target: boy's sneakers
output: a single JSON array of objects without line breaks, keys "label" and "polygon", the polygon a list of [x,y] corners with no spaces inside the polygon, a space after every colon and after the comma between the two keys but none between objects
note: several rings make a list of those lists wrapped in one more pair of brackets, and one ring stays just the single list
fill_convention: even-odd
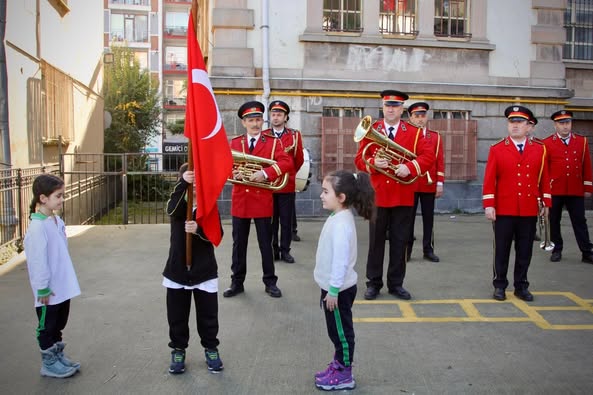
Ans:
[{"label": "boy's sneakers", "polygon": [[171,358],[171,363],[169,369],[169,373],[174,374],[179,374],[184,373],[185,369],[185,350],[181,349],[174,349],[171,353],[172,357]]},{"label": "boy's sneakers", "polygon": [[213,373],[218,373],[222,371],[223,369],[223,364],[220,358],[218,351],[215,349],[206,349],[205,352],[205,357],[208,368],[209,371]]},{"label": "boy's sneakers", "polygon": [[345,367],[337,361],[333,361],[327,369],[327,374],[323,376],[315,378],[315,384],[317,388],[328,391],[337,390],[354,389],[356,385],[354,378],[352,375],[352,367]]}]

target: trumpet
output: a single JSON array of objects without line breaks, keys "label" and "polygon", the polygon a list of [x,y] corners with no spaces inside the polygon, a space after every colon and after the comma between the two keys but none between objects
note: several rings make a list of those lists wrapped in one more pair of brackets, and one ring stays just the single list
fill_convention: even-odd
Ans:
[{"label": "trumpet", "polygon": [[538,209],[539,207],[538,223],[540,235],[543,239],[540,244],[540,248],[546,251],[552,251],[556,245],[550,240],[550,229],[548,217],[544,213],[544,205],[542,199],[538,196]]},{"label": "trumpet", "polygon": [[234,184],[257,187],[274,191],[280,190],[285,187],[288,181],[289,174],[285,173],[280,177],[273,181],[266,180],[261,182],[250,181],[250,177],[255,173],[262,170],[265,167],[272,166],[277,163],[275,160],[263,158],[257,156],[234,150],[231,150],[233,161],[233,171],[238,171],[241,175],[240,179],[228,178],[228,181]]},{"label": "trumpet", "polygon": [[[404,164],[414,160],[417,156],[416,154],[391,140],[372,127],[372,117],[368,115],[364,117],[356,128],[354,134],[354,141],[358,143],[365,138],[369,138],[372,142],[366,145],[362,152],[362,158],[366,165],[383,174],[403,184],[411,184],[420,176],[416,176],[410,179],[402,179],[396,176],[395,173],[401,164]],[[366,158],[366,152],[370,147],[375,145],[379,146],[374,157],[388,160],[389,164],[386,170],[378,167],[369,162]],[[426,173],[429,183],[432,183],[430,176]]]}]

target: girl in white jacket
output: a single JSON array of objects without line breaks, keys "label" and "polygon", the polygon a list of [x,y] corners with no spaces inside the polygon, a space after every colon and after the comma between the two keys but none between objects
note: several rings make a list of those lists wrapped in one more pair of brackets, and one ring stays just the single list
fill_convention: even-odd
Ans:
[{"label": "girl in white jacket", "polygon": [[30,208],[31,212],[31,221],[24,242],[29,277],[35,300],[35,307],[39,322],[37,330],[37,338],[41,351],[42,360],[41,375],[62,378],[71,376],[79,370],[80,364],[69,360],[63,353],[65,345],[62,341],[62,332],[68,320],[70,304],[70,299],[80,294],[80,288],[68,250],[64,221],[53,212],[62,208],[65,187],[63,180],[53,174],[42,174],[33,181],[33,197]]},{"label": "girl in white jacket", "polygon": [[340,170],[332,173],[324,178],[320,197],[324,208],[332,212],[326,221],[321,232],[318,244],[314,277],[321,289],[320,303],[325,315],[328,334],[335,347],[334,359],[325,370],[315,373],[315,383],[318,388],[325,390],[351,389],[356,387],[352,372],[352,365],[354,350],[354,333],[352,315],[352,307],[357,291],[357,274],[354,270],[357,254],[357,236],[352,207],[363,217],[370,220],[374,214],[374,193],[368,174],[362,173],[357,175],[347,171]]}]

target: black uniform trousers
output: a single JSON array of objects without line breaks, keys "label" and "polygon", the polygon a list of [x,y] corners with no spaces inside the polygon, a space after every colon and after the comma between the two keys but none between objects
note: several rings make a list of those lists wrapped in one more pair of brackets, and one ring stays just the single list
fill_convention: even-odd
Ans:
[{"label": "black uniform trousers", "polygon": [[[292,239],[292,231],[293,227],[292,222],[295,206],[295,192],[291,193],[273,193],[274,208],[274,212],[272,221],[273,245],[274,252],[289,253]],[[280,227],[280,239],[279,241],[278,233]]]},{"label": "black uniform trousers", "polygon": [[509,283],[507,279],[511,246],[514,240],[515,252],[514,281],[514,286],[515,290],[527,289],[529,285],[527,278],[527,274],[531,259],[533,250],[533,244],[536,230],[537,216],[530,216],[526,217],[497,215],[493,224],[494,232],[494,252],[493,283],[493,287],[506,289]]},{"label": "black uniform trousers", "polygon": [[296,204],[296,196],[295,198],[295,204],[293,208],[292,225],[292,232],[295,236],[298,232],[297,225]]},{"label": "black uniform trousers", "polygon": [[383,285],[382,278],[386,236],[388,230],[389,232],[389,261],[387,273],[387,286],[388,290],[393,291],[396,286],[402,286],[406,271],[406,259],[405,255],[408,242],[410,235],[409,229],[413,214],[413,206],[398,206],[396,207],[377,207],[376,220],[369,223],[369,247],[366,271],[367,283],[367,287],[373,287],[377,289],[381,289]]},{"label": "black uniform trousers", "polygon": [[434,253],[434,235],[433,231],[434,225],[434,215],[435,199],[436,193],[416,192],[414,196],[414,206],[411,227],[411,231],[408,243],[408,251],[412,251],[414,240],[414,236],[413,238],[417,209],[420,202],[423,227],[423,253]]},{"label": "black uniform trousers", "polygon": [[172,348],[183,349],[187,349],[190,337],[189,326],[189,322],[192,294],[194,299],[196,315],[197,330],[201,340],[201,345],[206,349],[215,350],[219,344],[217,336],[219,328],[218,317],[218,297],[217,293],[211,293],[197,289],[192,290],[167,288],[166,302],[167,306],[167,317],[169,325],[169,333],[170,341],[168,345]]},{"label": "black uniform trousers", "polygon": [[[245,279],[247,267],[246,261],[247,257],[247,249],[251,222],[252,218],[241,218],[232,216],[232,223],[233,247],[231,269],[233,273],[231,277],[233,283],[242,285]],[[266,286],[275,285],[277,281],[277,277],[275,274],[272,245],[272,225],[270,216],[261,218],[254,218],[255,227],[262,261],[263,281]]]},{"label": "black uniform trousers", "polygon": [[552,198],[552,206],[549,211],[550,229],[550,239],[555,245],[554,252],[561,252],[563,249],[563,239],[561,233],[561,229],[560,225],[562,216],[562,210],[565,205],[569,215],[576,240],[579,248],[582,253],[588,255],[590,254],[593,246],[590,241],[587,224],[585,216],[584,197],[580,196],[568,196],[554,195]]},{"label": "black uniform trousers", "polygon": [[324,312],[328,335],[335,347],[334,359],[341,363],[342,365],[347,367],[352,365],[354,353],[355,341],[355,337],[353,323],[352,306],[356,296],[357,290],[357,286],[355,285],[338,293],[338,306],[332,311],[328,310],[324,301],[327,291],[321,290],[320,304]]},{"label": "black uniform trousers", "polygon": [[70,299],[55,305],[46,305],[35,308],[38,319],[37,335],[37,339],[41,350],[45,350],[53,346],[57,342],[62,341],[62,332],[66,325],[69,317]]}]

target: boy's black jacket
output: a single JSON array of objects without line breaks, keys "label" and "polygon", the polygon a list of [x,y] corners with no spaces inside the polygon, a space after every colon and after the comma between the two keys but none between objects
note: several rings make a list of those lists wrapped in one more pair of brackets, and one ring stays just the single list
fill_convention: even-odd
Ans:
[{"label": "boy's black jacket", "polygon": [[185,227],[187,203],[184,198],[188,185],[181,177],[177,182],[167,204],[167,213],[170,217],[170,243],[169,254],[163,274],[167,278],[181,285],[195,285],[217,277],[217,264],[214,252],[214,247],[207,239],[203,233],[202,229],[198,229],[198,235],[192,235],[192,266],[188,272],[185,261],[186,243],[186,236]]}]

